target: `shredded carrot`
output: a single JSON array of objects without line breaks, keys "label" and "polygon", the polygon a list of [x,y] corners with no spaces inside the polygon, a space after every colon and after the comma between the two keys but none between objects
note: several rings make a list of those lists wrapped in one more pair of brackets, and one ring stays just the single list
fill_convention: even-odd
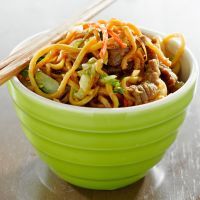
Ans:
[{"label": "shredded carrot", "polygon": [[102,32],[103,36],[103,42],[102,47],[100,51],[100,58],[102,58],[103,59],[106,53],[108,40],[108,35],[107,28],[105,26],[101,25],[100,28]]},{"label": "shredded carrot", "polygon": [[127,46],[127,44],[123,43],[123,42],[116,33],[111,30],[108,30],[109,35],[111,35],[114,39],[122,48],[126,48]]}]

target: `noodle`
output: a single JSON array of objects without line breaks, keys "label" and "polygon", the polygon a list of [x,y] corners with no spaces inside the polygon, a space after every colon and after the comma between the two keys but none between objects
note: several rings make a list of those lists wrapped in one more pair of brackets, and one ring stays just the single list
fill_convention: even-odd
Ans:
[{"label": "noodle", "polygon": [[183,35],[179,33],[173,33],[175,34],[171,34],[164,38],[163,41],[164,46],[166,47],[168,42],[170,42],[168,41],[174,38],[176,38],[180,39],[181,43],[181,44],[172,61],[171,67],[172,66],[176,65],[183,53],[185,48],[185,41]]},{"label": "noodle", "polygon": [[[31,60],[28,68],[24,69],[18,76],[21,82],[32,91],[44,97],[60,103],[66,103],[78,106],[85,106],[103,108],[115,108],[120,107],[133,106],[150,102],[160,99],[177,90],[177,85],[183,85],[178,78],[179,71],[181,70],[181,65],[180,60],[185,48],[185,41],[183,35],[178,33],[171,34],[163,39],[155,37],[149,37],[142,33],[140,29],[128,22],[124,22],[114,18],[108,21],[100,20],[96,23],[82,23],[66,34],[66,36],[56,43],[43,48],[36,53]],[[173,39],[180,39],[180,45],[173,56],[167,48],[168,44]],[[168,55],[172,60],[167,57]]]}]

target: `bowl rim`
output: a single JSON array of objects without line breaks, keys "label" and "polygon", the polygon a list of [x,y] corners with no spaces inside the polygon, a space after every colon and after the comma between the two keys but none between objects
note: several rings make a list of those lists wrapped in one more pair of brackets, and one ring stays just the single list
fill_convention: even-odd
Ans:
[{"label": "bowl rim", "polygon": [[[69,104],[64,104],[48,99],[37,94],[25,87],[19,80],[16,76],[11,79],[11,83],[16,87],[23,93],[34,100],[53,108],[56,109],[69,111],[86,112],[90,113],[91,112],[108,114],[111,113],[121,112],[124,113],[138,111],[151,110],[157,107],[161,106],[165,104],[173,101],[180,97],[181,95],[186,93],[190,88],[197,80],[199,74],[198,65],[197,61],[193,55],[190,49],[186,46],[184,54],[186,54],[189,59],[188,59],[191,64],[191,71],[189,76],[187,80],[183,86],[180,89],[173,93],[167,96],[162,99],[151,102],[150,103],[127,107],[111,108],[97,108],[91,107],[77,106]],[[11,54],[15,52],[15,51],[29,40],[42,34],[44,34],[48,32],[48,30],[46,30],[33,35],[27,38],[18,44],[11,52]],[[150,35],[156,35],[162,37],[164,37],[166,34],[143,27],[139,27],[142,31],[143,32]],[[175,43],[177,44],[176,40]]]}]

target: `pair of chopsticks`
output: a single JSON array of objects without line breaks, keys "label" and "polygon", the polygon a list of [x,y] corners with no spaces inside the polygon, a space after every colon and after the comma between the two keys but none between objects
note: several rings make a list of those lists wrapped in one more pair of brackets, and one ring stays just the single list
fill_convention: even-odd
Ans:
[{"label": "pair of chopsticks", "polygon": [[18,74],[21,70],[25,68],[27,64],[30,60],[34,54],[36,52],[41,48],[50,44],[56,43],[58,41],[64,37],[69,29],[76,23],[78,23],[89,20],[95,16],[99,13],[105,8],[112,4],[112,3],[116,1],[117,0],[99,0],[93,4],[88,8],[82,12],[82,13],[79,17],[72,19],[66,23],[60,25],[50,31],[42,36],[31,39],[22,47],[12,54],[6,58],[0,61],[0,85],[1,85],[14,76]]}]

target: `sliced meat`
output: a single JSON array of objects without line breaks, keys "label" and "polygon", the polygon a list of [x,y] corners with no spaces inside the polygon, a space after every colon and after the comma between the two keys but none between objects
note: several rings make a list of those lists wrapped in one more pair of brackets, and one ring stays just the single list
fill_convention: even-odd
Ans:
[{"label": "sliced meat", "polygon": [[125,55],[129,50],[128,46],[127,48],[123,48],[109,49],[108,52],[108,65],[113,66],[113,67],[121,65],[122,60]]},{"label": "sliced meat", "polygon": [[[155,59],[157,58],[157,56],[155,52],[147,46],[146,45],[147,57],[148,60]],[[140,36],[140,38],[144,43],[144,45],[147,39],[148,41],[148,39],[145,35],[141,35],[143,36]]]},{"label": "sliced meat", "polygon": [[169,91],[171,92],[173,91],[175,86],[178,79],[177,75],[171,70],[172,69],[162,64],[159,66],[161,73],[161,78],[166,84]]},{"label": "sliced meat", "polygon": [[[128,61],[128,65],[126,69],[122,70],[121,77],[130,76],[134,69],[134,61],[130,61],[129,63]],[[121,66],[120,67],[121,69]]]},{"label": "sliced meat", "polygon": [[160,72],[159,65],[159,61],[155,59],[151,59],[153,60],[149,60],[147,65],[145,66],[146,70],[145,75],[145,79],[150,82],[155,83],[157,86],[159,83],[158,79],[159,79],[161,73]]},{"label": "sliced meat", "polygon": [[160,38],[157,36],[156,36],[151,39],[153,44],[159,48],[160,48]]},{"label": "sliced meat", "polygon": [[108,41],[107,48],[110,49],[115,49],[120,48],[119,44],[116,42],[114,38],[109,38]]},{"label": "sliced meat", "polygon": [[114,66],[104,65],[102,69],[109,75],[114,75],[112,74],[118,75],[116,76],[120,79],[126,76],[130,76],[130,75],[132,72],[134,68],[134,62],[130,61],[132,62],[128,62],[128,67],[124,70],[123,71],[120,65],[118,66],[112,67]]},{"label": "sliced meat", "polygon": [[135,105],[138,105],[147,103],[155,99],[158,94],[158,87],[153,83],[147,82],[145,82],[139,85],[132,85],[128,87],[128,90],[133,97],[133,99],[135,103]]},{"label": "sliced meat", "polygon": [[123,72],[122,71],[122,70],[120,66],[115,67],[104,65],[103,67],[103,71],[104,71],[109,75],[113,75],[113,74],[117,75]]},{"label": "sliced meat", "polygon": [[172,93],[176,91],[181,88],[184,84],[185,83],[181,81],[177,81],[175,85],[172,87],[170,92],[172,92]]},{"label": "sliced meat", "polygon": [[153,50],[146,46],[147,54],[147,56],[148,60],[155,59],[157,59],[157,55],[156,54]]}]

